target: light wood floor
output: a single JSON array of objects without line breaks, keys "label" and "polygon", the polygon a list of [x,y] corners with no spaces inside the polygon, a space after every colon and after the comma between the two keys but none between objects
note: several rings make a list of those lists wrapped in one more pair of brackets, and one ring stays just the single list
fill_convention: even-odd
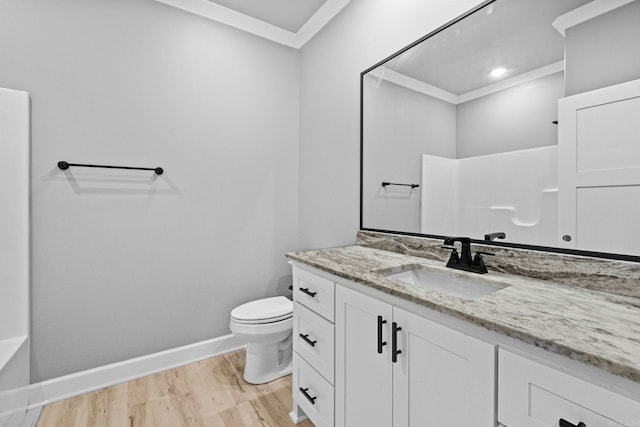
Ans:
[{"label": "light wood floor", "polygon": [[[250,385],[242,379],[245,351],[241,350],[166,371],[46,406],[37,427],[96,427],[100,426],[119,427],[179,427],[183,426],[230,427],[253,426],[276,427],[294,426],[288,415],[292,408],[291,387],[291,375],[263,385]],[[298,427],[314,427],[310,421],[304,421]]]}]

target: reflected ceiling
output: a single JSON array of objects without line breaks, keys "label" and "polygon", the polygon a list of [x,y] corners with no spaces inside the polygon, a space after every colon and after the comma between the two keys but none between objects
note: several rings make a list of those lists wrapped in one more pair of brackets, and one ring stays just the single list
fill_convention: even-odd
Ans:
[{"label": "reflected ceiling", "polygon": [[[552,22],[559,16],[590,2],[590,0],[541,0],[534,2],[519,0],[511,0],[495,3],[468,18],[453,25],[387,63],[385,67],[415,79],[445,90],[455,95],[461,95],[496,82],[490,75],[491,71],[499,66],[505,68],[506,72],[500,79],[505,79],[564,60],[564,38],[553,26]],[[521,49],[524,44],[528,49]],[[486,40],[493,41],[487,45]]]}]

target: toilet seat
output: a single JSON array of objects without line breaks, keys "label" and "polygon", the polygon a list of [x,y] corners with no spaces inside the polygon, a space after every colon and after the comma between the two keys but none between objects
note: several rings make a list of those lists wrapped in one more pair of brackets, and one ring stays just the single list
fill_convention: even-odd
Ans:
[{"label": "toilet seat", "polygon": [[261,324],[279,322],[291,318],[293,313],[293,305],[292,301],[283,296],[278,296],[249,302],[241,305],[231,311],[231,315],[232,321],[242,324]]},{"label": "toilet seat", "polygon": [[232,317],[232,321],[237,324],[252,325],[257,325],[273,323],[278,322],[292,318],[292,314],[288,314],[290,315],[286,315],[268,319],[248,320],[243,320]]}]

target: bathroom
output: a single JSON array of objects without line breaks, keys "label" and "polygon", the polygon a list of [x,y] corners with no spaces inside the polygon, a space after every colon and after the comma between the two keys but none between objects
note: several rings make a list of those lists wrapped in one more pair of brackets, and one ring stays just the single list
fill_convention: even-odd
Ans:
[{"label": "bathroom", "polygon": [[[30,94],[30,200],[29,381],[29,411],[56,401],[203,358],[235,350],[244,344],[230,335],[229,312],[243,303],[277,295],[288,296],[293,274],[285,252],[352,245],[360,228],[376,228],[360,224],[360,73],[481,3],[477,0],[392,2],[380,0],[310,0],[306,18],[323,5],[322,11],[304,32],[284,24],[286,13],[260,15],[262,20],[273,20],[279,28],[223,13],[202,0],[56,0],[52,1],[4,0],[0,6],[0,87]],[[79,168],[58,169],[58,161],[93,164],[162,167],[163,172]],[[638,70],[637,59],[629,58],[627,65]],[[284,11],[289,2],[281,1],[274,8]],[[4,184],[14,180],[3,173]],[[230,7],[231,2],[211,2]],[[638,79],[638,72],[624,80]]]}]

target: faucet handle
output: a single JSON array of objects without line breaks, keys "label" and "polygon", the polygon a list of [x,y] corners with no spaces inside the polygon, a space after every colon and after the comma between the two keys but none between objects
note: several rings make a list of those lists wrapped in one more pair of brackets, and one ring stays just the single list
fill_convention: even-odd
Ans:
[{"label": "faucet handle", "polygon": [[488,271],[485,264],[483,259],[482,254],[490,255],[494,255],[492,254],[480,252],[477,252],[474,257],[473,260],[473,265],[477,268],[479,273],[487,273]]},{"label": "faucet handle", "polygon": [[460,257],[456,248],[452,248],[450,256],[446,266],[449,267],[460,264]]},{"label": "faucet handle", "polygon": [[486,255],[493,256],[497,255],[495,253],[479,251],[476,251],[476,255]]}]

